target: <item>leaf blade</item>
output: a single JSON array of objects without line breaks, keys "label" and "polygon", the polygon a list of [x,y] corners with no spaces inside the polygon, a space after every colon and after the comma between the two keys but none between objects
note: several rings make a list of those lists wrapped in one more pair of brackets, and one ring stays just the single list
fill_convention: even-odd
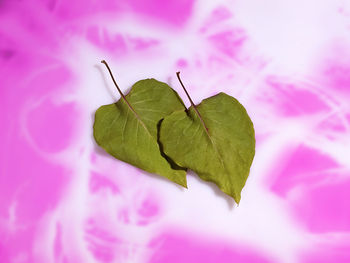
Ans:
[{"label": "leaf blade", "polygon": [[[160,131],[160,140],[164,146],[164,153],[169,156],[179,165],[190,169],[196,172],[201,179],[215,183],[222,191],[231,196],[239,203],[241,198],[241,191],[245,184],[255,152],[255,137],[253,125],[244,107],[234,98],[224,93],[220,93],[204,100],[197,106],[197,112],[192,105],[187,112],[183,111],[175,112],[164,118]],[[203,127],[199,133],[198,127]],[[204,126],[200,118],[204,121]]]},{"label": "leaf blade", "polygon": [[[136,82],[132,87],[131,91],[123,98],[116,103],[102,106],[95,112],[94,133],[95,142],[110,154],[118,159],[133,165],[148,172],[157,174],[167,178],[182,186],[186,187],[186,171],[182,168],[177,170],[172,168],[170,163],[162,156],[158,143],[158,135],[157,128],[158,122],[173,111],[184,109],[183,103],[175,91],[166,84],[153,79],[147,79]],[[148,113],[142,109],[148,109]]]}]

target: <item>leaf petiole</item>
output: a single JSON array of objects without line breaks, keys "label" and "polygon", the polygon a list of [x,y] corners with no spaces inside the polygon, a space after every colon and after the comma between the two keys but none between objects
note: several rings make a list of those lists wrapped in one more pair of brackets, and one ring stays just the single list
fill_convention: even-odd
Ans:
[{"label": "leaf petiole", "polygon": [[205,125],[204,121],[201,116],[201,115],[195,105],[187,91],[180,77],[180,72],[176,72],[177,77],[188,98],[191,104],[199,118],[209,137],[210,137],[207,126]]},{"label": "leaf petiole", "polygon": [[107,68],[111,77],[113,82],[121,96],[128,106],[133,112],[137,117],[139,119],[140,119],[138,115],[131,105],[129,103],[119,87],[116,81],[108,64],[105,60],[102,60],[101,63],[103,63]]}]

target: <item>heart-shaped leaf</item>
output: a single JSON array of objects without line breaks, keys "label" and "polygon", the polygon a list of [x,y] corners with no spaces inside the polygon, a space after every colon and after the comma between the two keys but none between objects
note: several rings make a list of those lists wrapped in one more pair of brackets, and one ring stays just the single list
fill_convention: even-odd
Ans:
[{"label": "heart-shaped leaf", "polygon": [[117,85],[110,69],[105,61],[102,61],[106,66],[122,98],[117,103],[102,106],[95,112],[94,133],[94,137],[98,145],[105,149],[108,153],[118,159],[133,165],[148,172],[157,174],[163,176],[176,183],[186,187],[186,170],[176,165],[166,156],[161,151],[158,142],[158,124],[164,117],[175,111],[186,109],[178,94],[165,83],[152,79],[147,79],[136,82],[132,87],[130,91],[125,97]]},{"label": "heart-shaped leaf", "polygon": [[247,179],[255,152],[255,138],[253,124],[244,107],[234,98],[224,93],[220,93],[204,100],[197,106],[195,106],[182,83],[178,73],[179,80],[190,100],[192,105],[187,111],[177,111],[164,118],[161,125],[160,132],[160,142],[162,143],[164,152],[179,165],[190,169],[196,172],[201,179],[213,182],[225,193],[233,197],[238,204],[241,198],[241,191],[244,186]]}]

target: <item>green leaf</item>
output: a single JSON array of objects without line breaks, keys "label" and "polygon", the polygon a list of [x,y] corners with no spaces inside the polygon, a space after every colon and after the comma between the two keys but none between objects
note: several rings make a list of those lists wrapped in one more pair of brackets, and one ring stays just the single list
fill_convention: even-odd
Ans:
[{"label": "green leaf", "polygon": [[233,197],[238,204],[241,198],[241,191],[244,186],[248,176],[255,152],[255,138],[253,124],[244,107],[234,98],[224,93],[220,93],[204,100],[196,107],[188,95],[192,105],[187,111],[177,111],[164,118],[160,131],[160,142],[162,143],[164,152],[179,165],[190,169],[196,172],[201,179],[208,181],[213,182],[225,193]]},{"label": "green leaf", "polygon": [[106,62],[102,61],[107,67],[116,86],[122,97],[117,103],[102,106],[95,112],[94,133],[94,137],[98,145],[105,149],[108,153],[118,159],[133,165],[148,172],[157,174],[163,176],[187,188],[186,179],[186,169],[177,166],[161,152],[158,142],[158,124],[164,117],[175,111],[186,109],[178,94],[165,83],[152,79],[147,79],[136,82],[132,87],[130,92],[126,96],[120,91]]}]

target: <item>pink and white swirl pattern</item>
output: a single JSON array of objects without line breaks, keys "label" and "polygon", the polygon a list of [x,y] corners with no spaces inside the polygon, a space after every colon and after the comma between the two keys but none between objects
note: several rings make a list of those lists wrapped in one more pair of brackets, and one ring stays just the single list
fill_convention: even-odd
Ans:
[{"label": "pink and white swirl pattern", "polygon": [[[301,1],[251,0],[206,1],[202,0],[129,0],[125,1],[107,0],[0,0],[0,263],[121,263],[125,262],[148,263],[210,263],[219,262],[350,263],[350,5],[346,0]],[[99,63],[102,58],[109,62],[124,92],[137,80],[151,77],[170,83],[188,103],[175,77],[179,69],[195,103],[222,90],[239,99],[247,109],[255,125],[257,144],[256,155],[239,208],[213,184],[201,181],[193,172],[188,175],[188,189],[183,189],[158,176],[148,174],[112,158],[96,145],[92,136],[93,113],[101,105],[115,102],[119,97],[104,67]]]}]

